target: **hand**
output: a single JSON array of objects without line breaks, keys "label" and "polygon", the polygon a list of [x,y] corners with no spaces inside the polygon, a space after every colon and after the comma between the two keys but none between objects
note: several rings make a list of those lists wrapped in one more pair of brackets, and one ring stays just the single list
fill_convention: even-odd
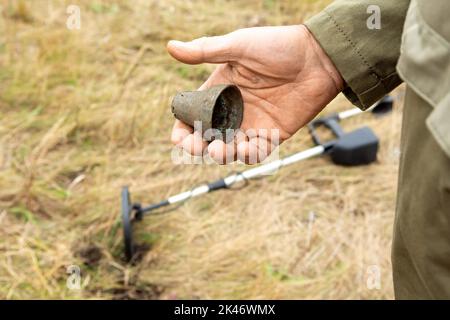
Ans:
[{"label": "hand", "polygon": [[[329,58],[305,26],[298,26],[264,27],[242,29],[223,36],[201,38],[190,42],[170,41],[167,46],[168,52],[179,61],[189,64],[214,63],[219,65],[206,82],[201,86],[200,90],[219,84],[230,83],[237,85],[241,90],[244,101],[244,115],[240,133],[232,141],[227,144],[220,140],[215,140],[209,144],[201,139],[201,133],[193,132],[193,128],[176,119],[172,133],[172,142],[194,155],[202,155],[205,148],[211,157],[221,164],[238,159],[247,163],[263,161],[264,155],[259,152],[263,149],[276,147],[271,140],[270,129],[278,129],[280,142],[285,141],[316,116],[343,88],[343,79]],[[262,132],[258,129],[269,129]]]}]

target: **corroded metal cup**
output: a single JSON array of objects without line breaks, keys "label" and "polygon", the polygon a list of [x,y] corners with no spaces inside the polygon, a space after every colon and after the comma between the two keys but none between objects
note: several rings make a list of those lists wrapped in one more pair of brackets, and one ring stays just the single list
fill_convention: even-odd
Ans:
[{"label": "corroded metal cup", "polygon": [[[174,98],[171,106],[172,112],[176,118],[193,127],[196,120],[201,122],[202,135],[209,129],[218,129],[224,138],[227,129],[239,129],[243,118],[243,101],[241,93],[237,86],[229,84],[224,84],[215,86],[203,91],[187,91],[178,93]],[[211,140],[214,138],[204,135],[205,140]]]}]

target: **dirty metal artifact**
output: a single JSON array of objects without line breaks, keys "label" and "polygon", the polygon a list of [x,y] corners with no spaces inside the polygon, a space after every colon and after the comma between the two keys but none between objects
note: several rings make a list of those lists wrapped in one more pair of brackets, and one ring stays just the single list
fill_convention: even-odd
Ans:
[{"label": "dirty metal artifact", "polygon": [[202,91],[186,91],[178,93],[174,98],[172,102],[172,112],[177,119],[193,127],[196,120],[201,123],[201,132],[205,139],[209,141],[213,140],[214,136],[213,130],[206,131],[209,129],[217,129],[222,137],[226,137],[226,129],[239,129],[243,118],[243,109],[244,105],[241,93],[237,86],[229,84],[221,84]]},{"label": "dirty metal artifact", "polygon": [[[224,178],[195,187],[189,190],[172,196],[165,200],[146,206],[131,201],[128,187],[123,187],[121,195],[121,209],[124,237],[125,256],[128,261],[132,261],[135,253],[132,228],[134,223],[141,220],[144,216],[160,208],[183,202],[191,198],[200,196],[210,192],[222,189],[227,189],[237,183],[247,181],[275,171],[281,168],[319,155],[328,154],[333,162],[340,165],[352,166],[368,164],[376,160],[379,143],[378,139],[371,129],[367,127],[360,128],[346,133],[339,125],[340,121],[363,113],[360,109],[355,108],[313,120],[308,126],[315,146],[309,149],[299,152],[278,160],[257,166],[242,172],[234,173]],[[376,115],[387,113],[392,109],[393,101],[392,97],[386,96],[369,110]],[[334,135],[333,139],[323,142],[318,136],[316,130],[320,125],[329,129]]]}]

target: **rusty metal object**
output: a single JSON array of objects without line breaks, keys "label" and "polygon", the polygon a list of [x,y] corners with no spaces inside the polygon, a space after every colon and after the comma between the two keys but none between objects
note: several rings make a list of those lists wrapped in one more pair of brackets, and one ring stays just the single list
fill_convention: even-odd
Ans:
[{"label": "rusty metal object", "polygon": [[[224,84],[215,86],[203,91],[187,91],[178,93],[174,98],[172,102],[172,112],[176,118],[193,127],[195,121],[201,121],[202,135],[209,129],[218,129],[224,138],[227,129],[238,129],[241,124],[243,116],[243,101],[241,93],[237,86],[229,84]],[[212,140],[212,137],[205,136],[205,140]]]}]

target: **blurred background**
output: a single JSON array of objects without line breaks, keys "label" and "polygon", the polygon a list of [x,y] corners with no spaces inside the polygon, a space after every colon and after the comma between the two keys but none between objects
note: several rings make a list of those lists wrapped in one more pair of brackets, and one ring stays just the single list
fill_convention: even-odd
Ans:
[{"label": "blurred background", "polygon": [[[337,167],[325,158],[309,160],[281,170],[275,175],[251,182],[246,189],[222,191],[192,200],[171,212],[146,218],[138,227],[139,260],[131,266],[124,262],[120,213],[120,189],[129,184],[134,200],[146,203],[154,202],[208,180],[214,180],[233,171],[245,169],[246,165],[174,165],[171,159],[170,133],[173,121],[169,105],[176,91],[197,89],[215,67],[210,65],[186,66],[175,61],[166,53],[165,46],[169,39],[187,40],[207,35],[217,35],[252,26],[298,24],[321,10],[329,1],[295,0],[206,1],[166,0],[113,1],[0,0],[0,297],[9,299],[38,298],[72,299],[81,298],[117,299],[338,299],[393,298],[390,259],[390,244],[395,205],[402,89],[396,90],[394,112],[381,120],[365,115],[343,122],[346,131],[368,124],[381,139],[381,149],[376,164],[355,168]],[[306,130],[302,130],[279,148],[282,156],[313,146]],[[351,108],[350,103],[340,95],[323,113]],[[80,25],[74,25],[67,10],[71,4],[80,10]],[[72,268],[80,269],[79,290],[70,285]],[[373,276],[380,278],[373,286]]]}]

